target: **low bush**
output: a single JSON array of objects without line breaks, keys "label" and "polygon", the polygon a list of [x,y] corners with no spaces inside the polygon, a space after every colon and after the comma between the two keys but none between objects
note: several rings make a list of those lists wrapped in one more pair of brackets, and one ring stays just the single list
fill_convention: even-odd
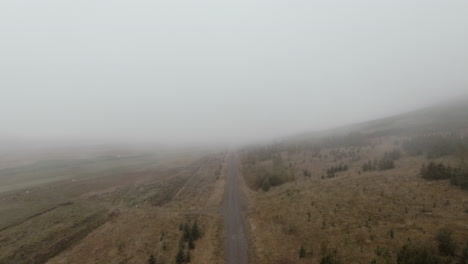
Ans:
[{"label": "low bush", "polygon": [[418,246],[410,244],[407,244],[400,248],[400,249],[397,253],[397,264],[443,264],[442,259],[434,253],[434,251],[429,248],[422,246]]},{"label": "low bush", "polygon": [[347,171],[349,167],[346,165],[340,164],[340,165],[329,167],[331,168],[327,169],[327,177],[330,178],[334,177],[337,172]]},{"label": "low bush", "polygon": [[453,256],[455,255],[456,245],[455,241],[453,240],[452,235],[453,231],[447,228],[445,228],[439,230],[436,236],[436,238],[440,254],[446,256]]},{"label": "low bush", "polygon": [[468,189],[468,166],[466,165],[464,165],[454,173],[451,176],[451,184],[458,186],[459,186],[463,189]]},{"label": "low bush", "polygon": [[439,163],[437,164],[434,162],[430,162],[427,166],[423,164],[420,170],[420,174],[422,178],[430,180],[435,180],[448,179],[454,176],[457,171],[456,169],[452,168],[448,165],[444,165],[443,163]]},{"label": "low bush", "polygon": [[331,251],[324,255],[321,260],[320,263],[321,264],[341,264],[341,262],[337,256],[336,251],[335,249],[335,251]]}]

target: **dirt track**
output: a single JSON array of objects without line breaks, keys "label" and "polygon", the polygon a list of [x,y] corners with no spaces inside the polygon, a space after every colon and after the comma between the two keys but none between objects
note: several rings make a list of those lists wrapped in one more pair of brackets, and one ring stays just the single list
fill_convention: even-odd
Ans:
[{"label": "dirt track", "polygon": [[231,155],[229,159],[226,196],[224,207],[224,215],[227,241],[226,248],[226,259],[228,264],[247,264],[247,242],[245,234],[245,229],[243,219],[241,201],[241,197],[239,189],[239,183],[237,169],[238,162],[236,155]]}]

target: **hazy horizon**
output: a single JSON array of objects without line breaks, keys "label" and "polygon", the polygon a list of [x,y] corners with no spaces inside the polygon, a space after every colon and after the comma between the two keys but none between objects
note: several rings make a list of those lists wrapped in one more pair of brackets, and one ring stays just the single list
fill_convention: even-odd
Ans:
[{"label": "hazy horizon", "polygon": [[142,142],[169,144],[240,143],[269,140],[291,135],[376,119],[418,109],[464,96],[468,94],[468,1],[462,1],[338,1],[199,1],[195,2],[161,1],[43,1],[8,1],[0,3],[0,73],[0,120],[2,127],[0,138],[49,141]]}]

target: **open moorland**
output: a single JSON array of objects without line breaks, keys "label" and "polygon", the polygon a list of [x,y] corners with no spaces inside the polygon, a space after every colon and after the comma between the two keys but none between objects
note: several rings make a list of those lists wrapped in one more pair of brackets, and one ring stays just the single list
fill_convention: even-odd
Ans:
[{"label": "open moorland", "polygon": [[15,156],[16,160],[10,157],[8,164],[17,166],[6,166],[0,170],[0,263],[144,263],[154,260],[161,263],[219,263],[223,260],[223,232],[222,219],[219,212],[224,192],[225,179],[223,166],[225,154],[215,154],[199,151],[187,151],[152,153],[145,151],[109,151],[68,155],[47,153],[43,156],[27,157],[26,162],[21,163],[21,155]]},{"label": "open moorland", "polygon": [[242,151],[242,170],[246,185],[245,189],[249,202],[246,220],[250,233],[250,263],[347,263],[468,263],[468,169],[466,161],[468,152],[468,104],[462,104],[432,108],[400,116],[319,133],[303,135],[274,144],[247,148]]},{"label": "open moorland", "polygon": [[0,263],[159,263],[244,263],[248,263],[393,264],[465,264],[468,258],[468,103],[463,103],[435,107],[398,116],[336,129],[291,137],[273,144],[246,147],[234,153],[194,150],[150,151],[146,148],[64,149],[45,151],[5,150],[0,172]]}]

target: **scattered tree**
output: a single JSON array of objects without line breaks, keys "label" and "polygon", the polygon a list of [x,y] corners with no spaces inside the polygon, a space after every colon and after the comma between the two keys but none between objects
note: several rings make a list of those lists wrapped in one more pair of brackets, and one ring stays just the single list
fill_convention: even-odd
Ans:
[{"label": "scattered tree", "polygon": [[181,264],[185,262],[186,258],[183,248],[179,248],[179,250],[177,254],[176,255],[175,260],[177,264]]},{"label": "scattered tree", "polygon": [[430,162],[427,166],[423,164],[420,170],[420,174],[424,179],[435,180],[448,179],[452,177],[456,171],[456,169],[452,169],[451,167],[447,165],[447,166],[442,163],[437,164],[434,162]]},{"label": "scattered tree", "polygon": [[305,258],[306,256],[306,251],[303,245],[301,245],[299,252],[299,258]]},{"label": "scattered tree", "polygon": [[395,168],[394,161],[395,160],[389,159],[384,158],[379,161],[378,168],[380,170],[387,170]]},{"label": "scattered tree", "polygon": [[463,164],[461,168],[457,170],[456,171],[456,172],[451,175],[451,179],[450,180],[453,185],[459,186],[463,189],[468,189],[468,165],[464,164]]},{"label": "scattered tree", "polygon": [[335,177],[335,174],[338,172],[347,171],[349,167],[347,165],[339,164],[341,165],[333,166],[327,169],[327,177],[330,178]]},{"label": "scattered tree", "polygon": [[148,264],[156,264],[156,260],[153,254],[151,254],[148,260]]},{"label": "scattered tree", "polygon": [[462,249],[460,254],[457,259],[456,264],[468,264],[468,242]]},{"label": "scattered tree", "polygon": [[337,257],[336,250],[328,252],[325,256],[323,256],[320,262],[320,264],[339,264],[341,263]]},{"label": "scattered tree", "polygon": [[440,254],[444,255],[445,256],[453,256],[455,255],[456,245],[452,237],[452,235],[453,231],[447,228],[444,228],[439,230],[436,236],[436,238]]},{"label": "scattered tree", "polygon": [[197,240],[201,237],[201,233],[197,223],[197,221],[195,221],[192,226],[191,231],[191,235],[193,239],[193,240]]},{"label": "scattered tree", "polygon": [[195,244],[193,238],[190,238],[188,242],[188,248],[191,250],[195,248]]}]

